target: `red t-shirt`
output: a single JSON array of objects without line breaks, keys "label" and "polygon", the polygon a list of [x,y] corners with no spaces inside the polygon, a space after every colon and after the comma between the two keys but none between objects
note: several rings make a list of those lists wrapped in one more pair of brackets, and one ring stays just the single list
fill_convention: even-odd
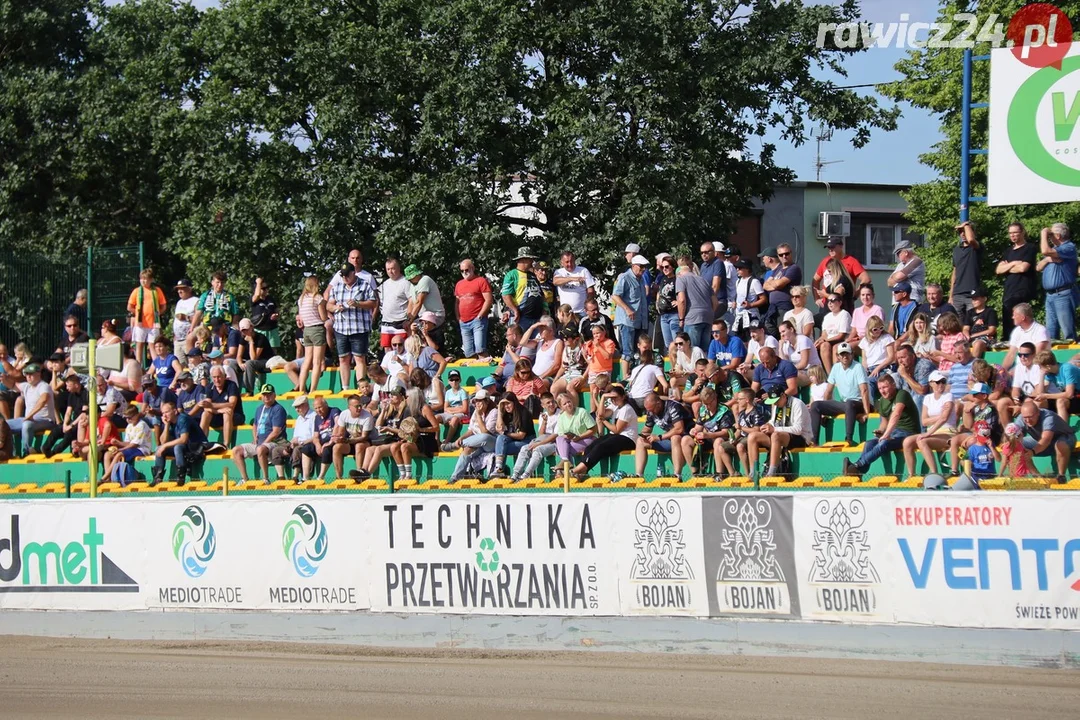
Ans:
[{"label": "red t-shirt", "polygon": [[[858,276],[865,272],[865,268],[861,264],[856,258],[850,255],[845,255],[840,262],[851,276],[856,285],[858,284]],[[827,255],[820,263],[815,273],[817,277],[824,277],[826,266],[830,259]]]},{"label": "red t-shirt", "polygon": [[491,293],[490,285],[486,278],[476,277],[470,280],[463,279],[458,281],[455,286],[455,295],[458,300],[458,322],[469,322],[477,318],[484,305],[483,293]]}]

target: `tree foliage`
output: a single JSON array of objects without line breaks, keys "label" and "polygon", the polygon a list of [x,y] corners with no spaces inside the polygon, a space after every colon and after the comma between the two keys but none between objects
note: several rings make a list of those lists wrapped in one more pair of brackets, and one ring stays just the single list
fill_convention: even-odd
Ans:
[{"label": "tree foliage", "polygon": [[[958,240],[954,228],[958,221],[961,171],[962,99],[963,50],[957,48],[913,49],[895,68],[904,75],[904,80],[879,88],[887,96],[930,111],[940,119],[944,139],[920,157],[921,162],[937,171],[937,180],[913,186],[906,195],[909,205],[908,215],[927,239],[927,247],[921,253],[926,261],[929,280],[947,284],[952,270],[952,250]],[[1080,206],[1075,203],[998,207],[976,203],[970,205],[970,217],[987,249],[983,271],[984,281],[994,276],[994,267],[1009,245],[1006,226],[1013,221],[1023,222],[1030,238],[1037,242],[1040,229],[1060,220],[1075,228],[1080,220]],[[1006,26],[1010,17],[1027,3],[1017,0],[990,0],[976,3],[951,0],[942,4],[938,22],[950,22],[957,13],[977,13],[980,28],[991,13],[996,13]],[[990,62],[973,62],[972,102],[986,102],[989,98]],[[971,126],[971,148],[988,148],[988,117],[986,109],[973,109]],[[971,164],[971,196],[986,196],[987,155],[974,155]],[[1072,18],[1080,15],[1080,1],[1054,3]],[[1001,282],[988,283],[992,296],[1000,300]],[[976,43],[975,54],[989,53],[989,44]]]},{"label": "tree foliage", "polygon": [[[492,272],[506,268],[521,240],[512,227],[521,224],[538,234],[528,240],[543,257],[571,247],[593,269],[611,268],[627,241],[665,250],[725,236],[755,197],[768,198],[774,185],[794,179],[762,138],[776,127],[787,142],[802,143],[813,123],[854,131],[859,146],[873,130],[894,128],[897,111],[815,77],[821,67],[839,68],[850,51],[815,47],[818,23],[851,21],[858,15],[855,1],[836,6],[725,0],[596,0],[227,0],[204,12],[185,3],[157,0],[106,5],[95,0],[46,0],[31,6],[0,0],[0,249],[29,242],[54,254],[76,253],[87,246],[145,242],[160,250],[167,274],[200,277],[224,267],[245,285],[257,273],[293,285],[305,271],[323,273],[354,244],[376,259],[394,251],[444,281],[456,275],[454,262],[467,255]],[[510,202],[508,189],[520,180],[520,202]]]}]

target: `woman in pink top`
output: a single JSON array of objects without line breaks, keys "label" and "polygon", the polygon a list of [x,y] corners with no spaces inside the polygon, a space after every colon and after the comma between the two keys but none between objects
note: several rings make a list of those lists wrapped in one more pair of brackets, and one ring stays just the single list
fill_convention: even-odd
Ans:
[{"label": "woman in pink top", "polygon": [[307,392],[305,385],[308,373],[312,374],[311,391],[317,390],[320,377],[322,373],[327,344],[325,322],[328,317],[325,298],[319,291],[319,282],[313,275],[305,279],[304,289],[297,303],[298,308],[297,323],[303,330],[304,355],[298,378],[296,390],[302,393]]},{"label": "woman in pink top", "polygon": [[872,317],[878,317],[884,321],[884,315],[881,307],[875,304],[875,294],[873,288],[868,285],[864,285],[859,292],[860,305],[855,308],[852,313],[852,326],[848,341],[853,347],[866,336],[865,330],[867,321]]},{"label": "woman in pink top", "polygon": [[931,353],[931,358],[938,363],[938,369],[947,373],[954,363],[954,347],[956,342],[967,337],[962,331],[962,326],[956,313],[947,312],[940,315],[937,322],[937,337],[940,349]]}]

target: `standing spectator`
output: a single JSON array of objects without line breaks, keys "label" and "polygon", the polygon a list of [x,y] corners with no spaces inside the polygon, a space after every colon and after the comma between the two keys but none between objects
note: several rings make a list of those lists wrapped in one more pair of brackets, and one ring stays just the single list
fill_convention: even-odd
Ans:
[{"label": "standing spectator", "polygon": [[[854,446],[854,433],[856,421],[862,416],[868,415],[872,407],[865,368],[861,364],[854,362],[852,349],[847,342],[840,344],[837,349],[838,362],[832,366],[828,378],[823,400],[812,402],[809,409],[811,425],[811,441],[816,444],[819,439],[821,417],[830,417],[845,416],[845,444]],[[832,399],[835,392],[838,399]]]},{"label": "standing spectator", "polygon": [[980,359],[991,346],[996,342],[998,318],[995,310],[986,304],[987,292],[984,288],[977,288],[971,292],[971,299],[972,305],[963,321],[963,332],[971,341],[973,354]]},{"label": "standing spectator", "polygon": [[732,314],[733,306],[736,295],[736,284],[738,276],[737,270],[735,266],[740,259],[741,251],[737,246],[731,245],[727,245],[723,251],[725,263],[724,269],[727,280],[727,290],[728,308],[725,319],[730,323],[733,318]]},{"label": "standing spectator", "polygon": [[318,278],[309,275],[305,280],[303,290],[297,302],[298,313],[297,317],[299,325],[302,329],[303,355],[302,363],[297,379],[295,390],[302,393],[308,392],[306,386],[307,376],[311,375],[311,391],[316,392],[323,369],[327,345],[327,334],[325,324],[329,316],[324,295],[320,293]]},{"label": "standing spectator", "polygon": [[679,316],[679,326],[690,336],[692,344],[704,351],[708,349],[709,329],[716,312],[718,301],[708,282],[690,268],[690,258],[683,255],[680,259],[676,279],[677,312]]},{"label": "standing spectator", "polygon": [[715,248],[715,244],[711,242],[703,242],[700,248],[701,262],[699,268],[699,274],[710,286],[717,299],[717,306],[713,317],[721,317],[728,311],[727,282],[726,265],[723,259],[718,257]]},{"label": "standing spectator", "polygon": [[1003,327],[1002,338],[1009,338],[1013,328],[1012,311],[1015,306],[1021,303],[1030,303],[1036,296],[1036,261],[1038,249],[1034,244],[1028,243],[1024,226],[1018,222],[1012,222],[1008,228],[1009,239],[1011,244],[1003,259],[997,263],[995,271],[998,276],[1005,275],[1001,321]]},{"label": "standing spectator", "polygon": [[559,305],[556,301],[556,291],[554,286],[551,281],[551,268],[547,261],[539,260],[534,265],[534,274],[540,287],[543,300],[543,314],[555,315]]},{"label": "standing spectator", "polygon": [[775,254],[774,263],[763,284],[764,291],[768,292],[768,308],[764,324],[769,335],[779,335],[778,325],[784,320],[786,314],[793,309],[792,290],[802,284],[802,269],[793,263],[793,252],[791,246],[784,243],[775,248],[766,248],[759,257],[772,259]]},{"label": "standing spectator", "polygon": [[140,271],[139,286],[132,291],[127,302],[127,311],[131,319],[132,339],[136,347],[136,356],[142,364],[146,362],[146,345],[151,346],[151,359],[156,358],[155,341],[159,334],[161,325],[160,318],[165,311],[166,301],[163,291],[153,283],[153,273],[149,268]]},{"label": "standing spectator", "polygon": [[595,280],[588,269],[577,264],[575,254],[568,250],[563,252],[560,258],[560,268],[556,269],[554,273],[553,283],[557,290],[560,304],[565,304],[570,306],[572,312],[580,316],[584,313],[585,304],[586,300],[595,298]]},{"label": "standing spectator", "polygon": [[75,344],[89,342],[89,335],[82,328],[77,318],[73,315],[70,315],[65,318],[64,325],[65,332],[61,339],[60,345],[56,348],[56,352],[64,353],[66,355],[70,356],[71,347]]},{"label": "standing spectator", "polygon": [[1069,343],[1075,342],[1076,285],[1078,264],[1077,251],[1068,226],[1063,223],[1056,223],[1050,228],[1043,228],[1040,237],[1040,250],[1043,256],[1035,268],[1042,273],[1042,284],[1045,296],[1046,326],[1050,340],[1060,339]]},{"label": "standing spectator", "polygon": [[1006,369],[1012,370],[1018,350],[1025,343],[1031,343],[1037,352],[1049,349],[1050,345],[1049,336],[1046,327],[1036,322],[1034,318],[1034,311],[1029,303],[1020,303],[1013,307],[1013,320],[1014,326],[1009,338],[1009,349],[1002,363]]},{"label": "standing spectator", "polygon": [[253,288],[252,299],[251,319],[255,332],[266,337],[274,354],[279,352],[282,345],[279,329],[279,313],[277,300],[271,293],[267,282],[261,277],[257,277]]},{"label": "standing spectator", "polygon": [[73,302],[69,304],[64,314],[65,316],[75,316],[79,323],[80,327],[88,327],[87,309],[88,299],[88,291],[85,289],[79,289],[76,293]]},{"label": "standing spectator", "polygon": [[622,354],[620,365],[623,377],[629,377],[630,361],[633,355],[638,333],[648,329],[648,305],[646,292],[641,280],[649,262],[644,256],[636,255],[631,259],[631,267],[619,276],[615,283],[611,298],[616,307],[615,323],[617,327]]},{"label": "standing spectator", "polygon": [[509,322],[520,326],[524,332],[545,313],[543,293],[532,270],[535,256],[529,247],[520,247],[514,260],[516,267],[508,271],[504,276],[501,287],[501,295],[510,317]]},{"label": "standing spectator", "polygon": [[12,432],[21,432],[22,453],[24,457],[32,453],[35,434],[41,431],[55,430],[57,417],[53,391],[50,385],[41,378],[41,366],[36,363],[30,363],[23,368],[25,382],[20,385],[21,398],[16,401],[13,417],[5,421]]},{"label": "standing spectator", "polygon": [[[937,335],[937,328],[938,318],[945,313],[953,313],[959,315],[954,305],[944,302],[944,293],[942,287],[938,284],[934,283],[927,286],[926,290],[927,302],[920,306],[918,310],[927,314],[931,321],[931,330],[933,334]],[[967,306],[970,306],[970,292],[969,294]]]},{"label": "standing spectator", "polygon": [[240,320],[239,327],[243,340],[238,352],[237,360],[242,370],[242,386],[247,395],[254,395],[256,387],[264,382],[268,369],[266,364],[272,355],[272,350],[267,337],[254,331],[253,325],[249,319],[245,318]]},{"label": "standing spectator", "polygon": [[950,283],[951,303],[961,317],[971,306],[971,292],[981,285],[981,266],[984,252],[983,247],[976,237],[974,225],[969,221],[965,221],[956,227],[960,240],[953,250],[953,267]]},{"label": "standing spectator", "polygon": [[173,317],[173,354],[179,358],[185,358],[187,354],[186,340],[193,328],[193,318],[197,309],[199,300],[194,294],[191,280],[185,277],[178,281],[175,288],[179,298],[174,308]]},{"label": "standing spectator", "polygon": [[339,361],[339,372],[342,390],[351,388],[352,364],[355,360],[357,380],[366,379],[370,332],[372,328],[372,315],[378,304],[373,283],[361,282],[353,266],[345,262],[340,271],[343,282],[331,287],[327,310],[333,316],[336,347]]},{"label": "standing spectator", "polygon": [[401,261],[394,256],[386,260],[385,265],[386,277],[379,289],[379,307],[381,308],[380,345],[384,350],[390,347],[392,338],[397,330],[405,330],[408,319],[408,315],[412,283],[403,275]]},{"label": "standing spectator", "polygon": [[881,307],[875,304],[875,294],[872,286],[864,285],[859,291],[860,304],[852,311],[851,331],[848,338],[849,344],[856,344],[866,336],[865,330],[868,320],[873,317],[884,320],[884,314]]},{"label": "standing spectator", "polygon": [[894,253],[898,261],[895,271],[887,278],[887,284],[892,287],[901,282],[907,281],[911,287],[910,297],[916,302],[921,301],[926,283],[926,268],[922,258],[915,253],[914,245],[909,240],[901,240],[895,244]]},{"label": "standing spectator", "polygon": [[[843,239],[832,237],[825,244],[829,255],[820,262],[812,280],[812,285],[819,305],[824,306],[829,293],[841,282],[838,271],[835,267],[830,270],[829,265],[831,260],[841,265],[853,288],[872,283],[870,276],[857,259],[852,256],[845,255]],[[853,298],[850,292],[847,297],[850,302]]]},{"label": "standing spectator", "polygon": [[478,273],[472,260],[467,258],[462,261],[459,268],[462,278],[455,286],[456,315],[458,320],[462,342],[462,353],[467,360],[477,358],[482,362],[489,362],[491,358],[487,349],[488,317],[493,303],[493,292],[487,279]]},{"label": "standing spectator", "polygon": [[921,428],[921,421],[914,400],[907,391],[898,389],[894,377],[887,373],[878,378],[878,397],[876,408],[881,417],[881,425],[874,432],[875,437],[866,441],[863,451],[855,464],[845,457],[843,463],[843,472],[847,475],[862,476],[876,459],[888,452],[902,451],[904,439],[919,432]]},{"label": "standing spectator", "polygon": [[660,273],[657,284],[656,299],[656,307],[663,340],[663,347],[668,347],[679,330],[679,318],[677,306],[676,280],[674,270],[674,261],[669,255],[658,260]]},{"label": "standing spectator", "polygon": [[445,340],[445,327],[446,313],[439,289],[432,278],[422,273],[420,269],[414,265],[408,265],[405,270],[405,276],[412,285],[408,311],[409,322],[415,322],[423,312],[432,312],[435,316],[435,328],[431,334],[435,339],[440,351],[444,348]]},{"label": "standing spectator", "polygon": [[760,281],[751,275],[752,267],[748,260],[740,260],[736,265],[738,276],[736,287],[735,305],[734,312],[736,317],[731,329],[745,341],[749,338],[750,324],[755,321],[760,322],[763,309],[767,308],[768,298]]},{"label": "standing spectator", "polygon": [[239,313],[239,306],[235,297],[224,289],[228,277],[223,271],[216,271],[211,276],[210,283],[211,287],[200,296],[196,311],[192,321],[195,326],[201,323],[210,326],[213,320],[220,318],[226,325],[231,325],[234,319]]}]

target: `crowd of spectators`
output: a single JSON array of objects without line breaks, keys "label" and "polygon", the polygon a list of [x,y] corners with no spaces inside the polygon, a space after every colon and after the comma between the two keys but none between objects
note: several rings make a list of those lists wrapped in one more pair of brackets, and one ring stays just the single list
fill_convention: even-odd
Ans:
[{"label": "crowd of spectators", "polygon": [[[458,453],[452,477],[527,477],[553,456],[581,476],[618,453],[634,452],[637,475],[644,474],[650,453],[669,455],[674,473],[784,474],[789,451],[820,445],[823,419],[843,417],[844,443],[855,448],[857,424],[877,412],[881,424],[842,471],[862,476],[883,453],[901,453],[912,475],[920,453],[930,472],[968,472],[974,485],[1004,461],[998,450],[1005,436],[1018,438],[1025,453],[1053,456],[1059,481],[1065,478],[1075,439],[1068,417],[1079,410],[1077,367],[1058,361],[1049,343],[1074,340],[1078,257],[1066,225],[1043,229],[1036,248],[1018,223],[1009,227],[1010,248],[993,270],[1005,282],[1002,315],[987,305],[982,244],[970,222],[959,225],[949,289],[926,281],[926,267],[910,242],[896,244],[897,267],[888,279],[891,302],[880,303],[867,271],[835,237],[826,241],[827,255],[807,279],[790,245],[765,248],[753,263],[734,246],[702,242],[699,257],[661,252],[651,260],[633,243],[608,289],[567,250],[554,268],[523,246],[495,291],[471,259],[461,260],[451,308],[423,267],[387,258],[381,280],[364,267],[363,253],[353,249],[326,284],[308,276],[298,297],[279,297],[265,279],[255,278],[249,299],[230,292],[226,274],[216,271],[201,295],[186,277],[167,295],[145,270],[129,299],[127,325],[105,319],[98,334],[99,345],[122,344],[125,367],[90,378],[70,367],[70,347],[87,339],[85,292],[75,296],[57,346],[42,364],[24,347],[0,348],[0,459],[14,457],[13,436],[19,434],[22,454],[69,452],[86,458],[91,432],[105,449],[104,468],[120,474],[140,455],[155,454],[154,480],[163,478],[171,459],[182,481],[203,454],[228,448],[244,480],[251,460],[264,479],[342,476],[346,456],[354,459],[353,477],[369,478],[390,458],[400,477],[410,477],[413,459],[445,452]],[[446,344],[450,319],[456,320],[460,359],[493,367],[469,394]],[[266,373],[284,367],[296,392],[293,427]],[[348,400],[345,409],[332,408],[317,388],[332,362]],[[1002,364],[982,359],[998,340],[1000,322],[1008,351]],[[1046,295],[1046,326],[1036,322],[1030,302],[1039,289]],[[490,352],[491,323],[506,328],[502,357]],[[100,422],[89,428],[89,383],[94,383]],[[249,430],[242,399],[259,396]],[[220,431],[220,447],[208,443],[212,430]],[[937,452],[947,453],[949,467],[939,467]]]}]

